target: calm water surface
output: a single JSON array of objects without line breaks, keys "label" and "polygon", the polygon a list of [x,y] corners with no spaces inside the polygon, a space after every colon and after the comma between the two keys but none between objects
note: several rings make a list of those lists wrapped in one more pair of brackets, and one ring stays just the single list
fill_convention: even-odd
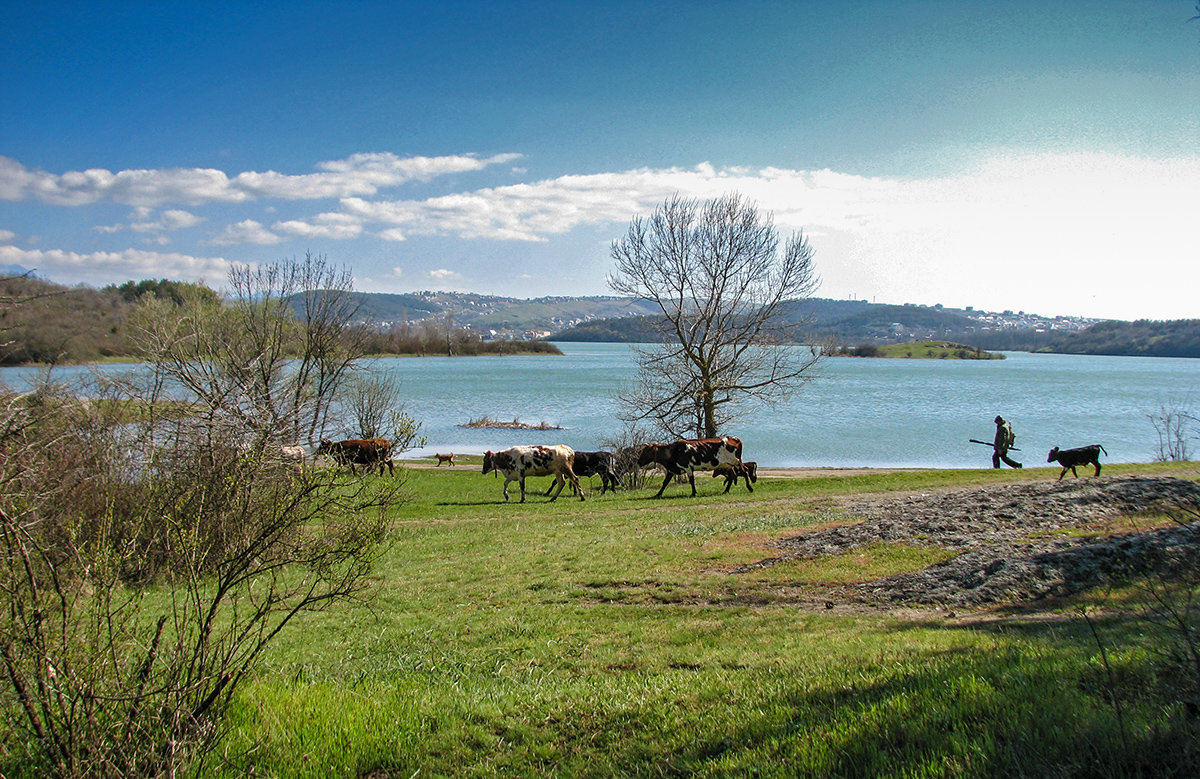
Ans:
[{"label": "calm water surface", "polygon": [[[760,408],[729,431],[743,438],[746,457],[766,466],[917,467],[989,467],[991,448],[969,443],[968,438],[992,440],[994,415],[1001,414],[1013,423],[1022,462],[1044,465],[1048,449],[1102,442],[1113,462],[1148,462],[1157,455],[1157,436],[1148,416],[1165,404],[1188,402],[1200,385],[1200,360],[1110,357],[1009,353],[1003,361],[918,360],[837,358],[825,360],[797,396],[772,408]],[[521,443],[565,443],[579,449],[596,449],[623,429],[614,396],[632,380],[635,370],[630,348],[624,345],[560,343],[565,357],[398,358],[380,361],[381,366],[401,376],[408,411],[421,420],[430,446],[414,454],[452,451],[471,454]],[[567,428],[560,431],[465,430],[457,425],[481,416],[534,423],[544,420]]]},{"label": "calm water surface", "polygon": [[[1017,459],[1029,465],[1044,465],[1048,449],[1103,443],[1112,462],[1144,462],[1156,458],[1158,441],[1149,417],[1165,405],[1184,406],[1200,400],[1200,360],[1008,353],[1004,361],[921,360],[832,358],[821,363],[811,379],[790,401],[757,409],[729,431],[743,438],[746,457],[766,466],[851,467],[990,467],[990,448],[967,442],[969,437],[991,441],[996,413],[1010,419],[1017,436]],[[622,430],[615,397],[630,382],[636,369],[627,345],[561,343],[564,356],[386,358],[376,365],[400,377],[406,410],[420,421],[429,446],[404,456],[428,455],[436,452],[479,453],[517,444],[564,443],[583,450],[597,449]],[[458,425],[482,416],[533,423],[544,421],[566,428],[553,431],[464,429]],[[16,388],[37,372],[33,369],[3,369],[0,380]]]}]

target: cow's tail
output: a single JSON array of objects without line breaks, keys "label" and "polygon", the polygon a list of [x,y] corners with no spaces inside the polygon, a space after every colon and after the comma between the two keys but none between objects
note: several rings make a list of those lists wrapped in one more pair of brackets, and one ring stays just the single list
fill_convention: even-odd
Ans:
[{"label": "cow's tail", "polygon": [[1102,452],[1107,456],[1107,452],[1105,448],[1101,444],[1097,444],[1097,446],[1100,450]]}]

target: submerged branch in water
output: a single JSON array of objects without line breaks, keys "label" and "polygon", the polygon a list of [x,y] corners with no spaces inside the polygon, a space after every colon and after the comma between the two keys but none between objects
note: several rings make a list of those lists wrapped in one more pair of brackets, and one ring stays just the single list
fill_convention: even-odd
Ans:
[{"label": "submerged branch in water", "polygon": [[459,427],[466,428],[520,429],[525,430],[563,430],[562,426],[550,424],[544,420],[537,424],[533,424],[522,422],[515,418],[510,422],[496,420],[488,416],[484,416],[459,425]]}]

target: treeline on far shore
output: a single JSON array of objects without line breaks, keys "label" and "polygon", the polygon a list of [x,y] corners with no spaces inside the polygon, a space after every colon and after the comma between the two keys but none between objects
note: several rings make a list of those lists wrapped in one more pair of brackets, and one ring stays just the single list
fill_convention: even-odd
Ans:
[{"label": "treeline on far shore", "polygon": [[386,330],[377,330],[367,335],[365,351],[369,354],[387,355],[446,356],[465,356],[531,354],[562,354],[561,349],[548,341],[535,340],[485,339],[477,332],[461,328],[449,328],[445,325],[427,321],[414,325],[399,325]]},{"label": "treeline on far shore", "polygon": [[[137,305],[149,297],[180,305],[188,294],[216,298],[218,293],[205,285],[166,280],[131,281],[98,289],[84,286],[67,287],[26,275],[0,277],[0,365],[9,366],[32,364],[71,364],[132,359],[139,353],[128,321]],[[370,332],[366,350],[377,355],[465,355],[540,353],[560,354],[558,347],[543,341],[485,340],[478,334],[461,328],[447,330],[446,324],[429,322]]]}]

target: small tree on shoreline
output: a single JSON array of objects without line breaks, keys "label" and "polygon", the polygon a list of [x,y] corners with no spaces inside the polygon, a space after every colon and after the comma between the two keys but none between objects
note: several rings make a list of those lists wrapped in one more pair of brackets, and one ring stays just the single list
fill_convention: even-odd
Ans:
[{"label": "small tree on shoreline", "polygon": [[630,421],[647,420],[664,432],[678,436],[715,436],[736,418],[747,401],[773,403],[793,393],[820,355],[787,344],[795,335],[781,314],[784,302],[809,296],[817,287],[812,248],[803,233],[794,234],[781,244],[771,215],[760,212],[756,205],[734,193],[704,203],[675,195],[663,202],[649,218],[635,217],[625,237],[613,243],[611,253],[617,267],[608,284],[617,293],[653,303],[662,313],[659,324],[663,345],[637,350],[638,374],[634,388],[620,396]]}]

